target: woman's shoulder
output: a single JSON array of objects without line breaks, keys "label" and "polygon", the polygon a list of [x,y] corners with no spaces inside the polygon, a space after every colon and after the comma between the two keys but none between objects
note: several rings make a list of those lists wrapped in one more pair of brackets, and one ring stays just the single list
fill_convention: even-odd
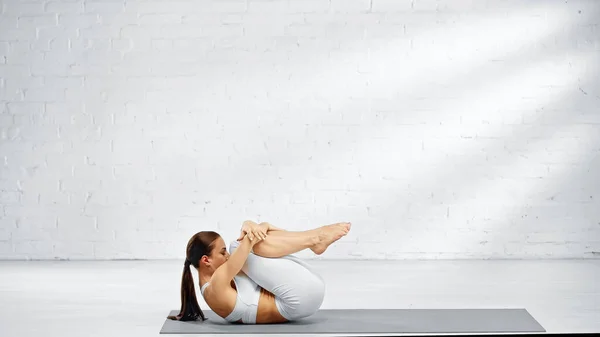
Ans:
[{"label": "woman's shoulder", "polygon": [[237,298],[237,291],[229,287],[216,287],[210,282],[206,287],[203,294],[204,299],[207,305],[217,314],[222,317],[226,317],[230,313],[232,312],[235,306]]},{"label": "woman's shoulder", "polygon": [[[204,294],[205,298],[208,294],[208,296],[214,295],[216,294],[220,296],[220,297],[224,295],[237,295],[237,293],[236,289],[234,289],[230,283],[224,284],[216,283],[211,280],[208,284],[205,284]],[[233,283],[233,280],[230,282]]]}]

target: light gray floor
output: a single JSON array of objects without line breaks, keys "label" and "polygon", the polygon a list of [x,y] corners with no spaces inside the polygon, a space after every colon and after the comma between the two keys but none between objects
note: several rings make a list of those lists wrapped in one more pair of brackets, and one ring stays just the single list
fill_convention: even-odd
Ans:
[{"label": "light gray floor", "polygon": [[[556,260],[534,261],[511,260],[487,261],[443,261],[336,261],[308,260],[323,276],[327,283],[326,296],[322,308],[524,308],[549,332],[600,332],[600,260]],[[97,261],[93,262],[71,261],[0,261],[0,336],[33,336],[152,336],[158,334],[169,310],[180,308],[179,295],[183,261]],[[208,308],[199,295],[200,308]]]}]

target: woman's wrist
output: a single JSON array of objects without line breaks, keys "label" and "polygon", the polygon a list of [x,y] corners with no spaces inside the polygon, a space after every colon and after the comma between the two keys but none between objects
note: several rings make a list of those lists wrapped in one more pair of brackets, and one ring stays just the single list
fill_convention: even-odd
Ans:
[{"label": "woman's wrist", "polygon": [[242,239],[239,245],[246,246],[251,250],[254,244],[252,240],[251,241],[248,235],[245,235]]}]

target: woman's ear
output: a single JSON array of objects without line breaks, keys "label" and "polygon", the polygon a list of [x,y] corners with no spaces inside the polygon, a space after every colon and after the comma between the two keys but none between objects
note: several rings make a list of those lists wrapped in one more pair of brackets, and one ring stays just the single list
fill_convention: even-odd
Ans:
[{"label": "woman's ear", "polygon": [[208,256],[204,255],[203,255],[200,260],[200,264],[209,264],[210,261],[209,260]]}]

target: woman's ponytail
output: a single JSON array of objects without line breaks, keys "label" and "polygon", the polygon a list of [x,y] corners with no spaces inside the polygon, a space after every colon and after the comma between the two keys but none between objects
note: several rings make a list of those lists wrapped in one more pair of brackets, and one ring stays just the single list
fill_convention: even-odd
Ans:
[{"label": "woman's ponytail", "polygon": [[167,318],[172,320],[187,321],[194,321],[201,317],[203,321],[206,319],[198,303],[195,290],[192,274],[190,270],[190,261],[186,259],[183,272],[181,286],[181,304],[180,313],[176,316],[168,316]]},{"label": "woman's ponytail", "polygon": [[193,235],[188,242],[186,249],[186,257],[181,284],[181,304],[180,313],[176,316],[168,316],[167,318],[172,320],[187,321],[191,321],[196,320],[200,317],[203,321],[206,319],[198,303],[195,290],[195,286],[190,268],[190,264],[200,271],[200,259],[205,255],[211,255],[213,248],[213,244],[220,235],[213,231],[202,231]]}]

